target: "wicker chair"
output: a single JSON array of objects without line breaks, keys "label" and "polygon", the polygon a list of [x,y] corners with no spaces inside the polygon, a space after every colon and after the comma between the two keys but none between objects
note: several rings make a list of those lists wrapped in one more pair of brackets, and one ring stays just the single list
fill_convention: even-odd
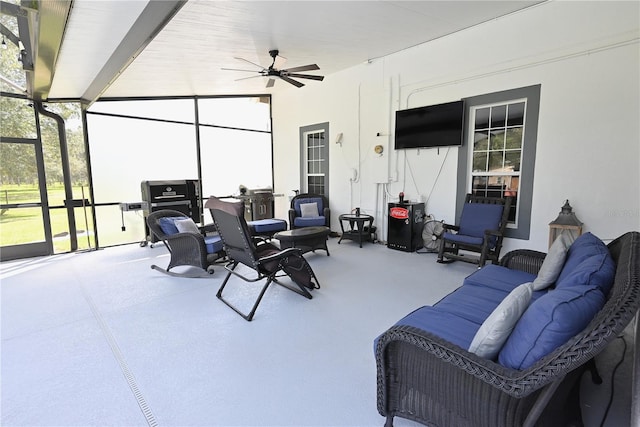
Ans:
[{"label": "wicker chair", "polygon": [[[481,197],[467,193],[460,220],[459,225],[443,224],[444,232],[441,236],[437,261],[443,263],[458,260],[475,263],[481,267],[489,260],[497,264],[502,245],[505,230],[512,201],[512,197],[499,198],[493,197]],[[460,250],[480,253],[478,257],[459,253]]]},{"label": "wicker chair", "polygon": [[[386,331],[380,338],[375,350],[377,367],[377,406],[379,413],[387,418],[386,426],[391,426],[395,415],[429,425],[448,426],[501,427],[547,425],[552,426],[565,425],[572,415],[580,417],[579,403],[574,387],[579,387],[579,379],[591,360],[622,332],[636,314],[640,305],[640,232],[628,232],[607,245],[616,265],[616,273],[613,287],[604,306],[584,330],[527,369],[521,370],[510,369],[480,357],[433,335],[413,327],[395,326]],[[537,273],[546,254],[539,252],[518,250],[508,253],[500,263],[509,268]]]},{"label": "wicker chair", "polygon": [[[330,228],[330,220],[331,212],[329,206],[328,200],[324,195],[308,193],[303,193],[297,195],[292,198],[288,215],[289,215],[289,222],[291,229],[312,226],[325,226]],[[301,205],[315,203],[318,211],[317,214],[311,217],[304,217],[302,211],[303,207]]]},{"label": "wicker chair", "polygon": [[[221,240],[218,236],[210,236],[206,237],[196,232],[177,232],[177,229],[167,233],[167,222],[176,219],[189,219],[190,217],[179,211],[166,209],[151,212],[146,219],[149,229],[158,239],[164,243],[171,255],[167,269],[152,264],[151,268],[172,276],[193,278],[198,277],[209,277],[214,272],[213,265],[216,260],[224,257],[223,246]],[[188,270],[182,273],[171,271],[175,266],[189,266],[196,267],[201,270]]]}]

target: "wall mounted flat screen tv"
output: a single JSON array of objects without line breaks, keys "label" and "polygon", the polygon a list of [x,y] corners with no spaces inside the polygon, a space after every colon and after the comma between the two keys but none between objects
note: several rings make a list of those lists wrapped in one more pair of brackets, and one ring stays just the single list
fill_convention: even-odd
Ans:
[{"label": "wall mounted flat screen tv", "polygon": [[462,145],[463,139],[463,121],[464,109],[463,100],[440,104],[396,111],[395,132],[395,149],[425,148]]}]

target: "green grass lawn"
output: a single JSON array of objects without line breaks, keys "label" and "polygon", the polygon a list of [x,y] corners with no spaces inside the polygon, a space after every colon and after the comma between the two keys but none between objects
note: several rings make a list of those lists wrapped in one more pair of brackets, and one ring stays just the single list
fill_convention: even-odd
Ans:
[{"label": "green grass lawn", "polygon": [[[33,242],[40,242],[45,240],[41,207],[26,207],[2,209],[0,216],[0,246],[14,245]],[[50,216],[52,233],[54,237],[54,253],[66,252],[70,250],[68,217],[66,208],[60,209],[50,209]],[[40,202],[40,197],[37,186],[23,185],[1,185],[0,190],[0,204],[11,204],[36,203]],[[82,236],[78,236],[78,245],[80,249],[86,249],[95,244],[92,236],[88,243],[86,236],[87,227],[92,234],[93,226],[90,213],[88,216],[88,228],[85,224],[85,216],[82,208],[75,208],[77,233],[83,232]],[[62,184],[49,185],[47,193],[50,206],[62,206],[65,198],[65,193]],[[82,193],[79,186],[73,190],[74,195]]]}]

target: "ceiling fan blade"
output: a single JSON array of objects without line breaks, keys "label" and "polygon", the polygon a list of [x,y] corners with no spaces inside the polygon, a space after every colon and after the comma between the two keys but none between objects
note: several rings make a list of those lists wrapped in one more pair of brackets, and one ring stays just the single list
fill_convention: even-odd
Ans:
[{"label": "ceiling fan blade", "polygon": [[299,88],[303,86],[304,86],[304,84],[290,78],[285,75],[280,75],[280,78],[289,83]]},{"label": "ceiling fan blade", "polygon": [[258,64],[252,62],[243,58],[239,57],[234,57],[234,59],[243,61],[253,65],[260,68],[260,69],[264,69],[264,67]]},{"label": "ceiling fan blade", "polygon": [[254,73],[256,72],[260,72],[262,71],[254,70],[239,69],[231,68],[221,68],[221,70],[230,71],[235,71],[250,72]]},{"label": "ceiling fan blade", "polygon": [[285,74],[290,77],[300,78],[316,80],[321,81],[324,79],[324,76],[311,75],[305,74],[289,73]]},{"label": "ceiling fan blade", "polygon": [[293,72],[309,71],[314,70],[318,70],[320,69],[318,65],[316,64],[312,64],[308,65],[290,68],[282,71]]},{"label": "ceiling fan blade", "polygon": [[267,82],[266,87],[267,88],[273,87],[275,83],[275,79],[271,78],[269,78]]},{"label": "ceiling fan blade", "polygon": [[249,79],[260,77],[264,77],[261,75],[257,75],[253,76],[247,77],[236,79],[235,80],[235,81],[239,81]]},{"label": "ceiling fan blade", "polygon": [[277,55],[274,59],[273,68],[274,68],[278,70],[282,68],[285,64],[287,60],[287,58]]}]

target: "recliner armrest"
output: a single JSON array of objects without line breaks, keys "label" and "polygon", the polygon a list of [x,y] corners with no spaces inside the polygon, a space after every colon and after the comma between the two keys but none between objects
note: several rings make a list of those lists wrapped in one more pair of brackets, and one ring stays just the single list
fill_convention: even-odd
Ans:
[{"label": "recliner armrest", "polygon": [[262,263],[271,261],[278,260],[294,255],[302,257],[302,250],[299,248],[295,248],[291,247],[293,248],[288,248],[277,253],[259,258],[258,262]]}]

